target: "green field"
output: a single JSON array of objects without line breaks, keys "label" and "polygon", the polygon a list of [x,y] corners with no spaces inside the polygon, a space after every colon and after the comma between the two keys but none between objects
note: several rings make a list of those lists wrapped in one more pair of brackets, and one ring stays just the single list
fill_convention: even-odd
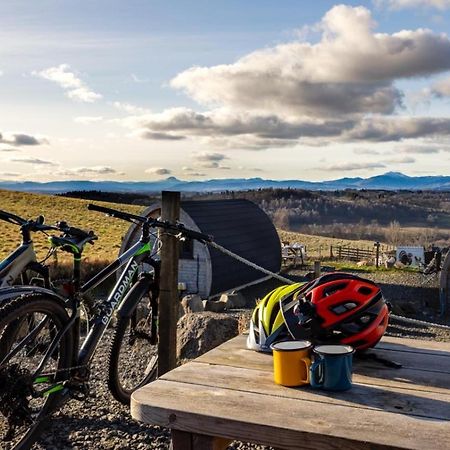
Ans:
[{"label": "green field", "polygon": [[[87,210],[87,205],[90,201],[54,196],[8,191],[0,191],[0,209],[13,213],[27,219],[36,217],[40,214],[44,215],[46,223],[52,224],[57,221],[64,220],[73,226],[87,230],[93,230],[99,238],[93,246],[87,245],[84,256],[103,260],[113,260],[117,254],[120,247],[121,241],[129,226],[127,222],[108,217],[103,214]],[[0,258],[3,258],[20,244],[19,227],[0,220]],[[34,238],[36,251],[39,257],[44,257],[49,247],[46,236],[41,233],[34,233]],[[95,203],[133,213],[139,213],[145,207],[131,205],[96,202]]]}]

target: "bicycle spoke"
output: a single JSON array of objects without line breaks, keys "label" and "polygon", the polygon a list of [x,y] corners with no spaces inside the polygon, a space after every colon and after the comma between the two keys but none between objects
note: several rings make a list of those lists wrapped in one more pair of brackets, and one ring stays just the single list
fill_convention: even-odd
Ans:
[{"label": "bicycle spoke", "polygon": [[[0,346],[6,349],[7,354],[0,366],[0,448],[11,449],[34,442],[35,436],[55,401],[57,396],[64,388],[61,377],[70,360],[70,350],[66,356],[65,347],[69,340],[59,340],[53,350],[51,346],[59,332],[67,322],[68,318],[63,306],[56,305],[50,300],[33,301],[33,299],[21,298],[3,308],[0,329]],[[46,373],[36,377],[34,374],[41,365],[43,358],[48,352],[50,355],[40,369]]]}]

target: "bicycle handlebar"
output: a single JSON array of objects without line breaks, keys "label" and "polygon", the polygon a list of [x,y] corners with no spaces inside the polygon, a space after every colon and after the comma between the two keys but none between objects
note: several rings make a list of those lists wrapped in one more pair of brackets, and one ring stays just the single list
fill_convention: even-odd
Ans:
[{"label": "bicycle handlebar", "polygon": [[202,242],[210,242],[214,239],[212,236],[193,230],[185,228],[184,224],[180,223],[172,224],[166,221],[162,221],[155,219],[123,212],[114,209],[93,204],[88,204],[88,209],[94,211],[102,212],[110,216],[131,222],[135,221],[139,222],[143,225],[147,225],[151,227],[160,228],[175,232],[178,232],[187,237],[195,239]]},{"label": "bicycle handlebar", "polygon": [[21,226],[28,222],[28,221],[18,216],[3,210],[0,210],[0,219],[6,221],[15,225],[17,225]]}]

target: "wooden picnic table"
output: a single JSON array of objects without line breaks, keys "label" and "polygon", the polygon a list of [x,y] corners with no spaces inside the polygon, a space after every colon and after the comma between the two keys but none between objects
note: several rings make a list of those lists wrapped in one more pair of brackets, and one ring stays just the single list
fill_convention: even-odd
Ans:
[{"label": "wooden picnic table", "polygon": [[273,381],[271,356],[245,349],[246,336],[241,335],[212,350],[195,360],[173,370],[154,382],[136,391],[133,395],[131,406],[132,415],[136,420],[171,428],[173,450],[210,449],[225,448],[230,439],[259,443],[285,449],[347,449],[404,449],[439,450],[450,449],[450,343],[384,337],[375,350],[379,356],[403,364],[401,369],[389,368],[379,362],[354,359],[354,385],[350,391],[335,393],[315,390],[310,387],[289,388],[276,385]]}]

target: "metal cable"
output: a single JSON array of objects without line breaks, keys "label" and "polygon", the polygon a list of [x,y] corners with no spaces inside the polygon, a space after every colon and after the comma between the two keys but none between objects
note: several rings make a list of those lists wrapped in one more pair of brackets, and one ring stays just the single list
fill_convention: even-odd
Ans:
[{"label": "metal cable", "polygon": [[294,284],[295,282],[278,274],[273,272],[258,265],[244,258],[214,242],[206,242],[206,244],[239,261],[255,269],[273,277],[287,284]]},{"label": "metal cable", "polygon": [[406,317],[393,314],[390,314],[390,317],[394,319],[413,324],[431,326],[448,330],[450,330],[450,326],[442,324],[425,321],[416,319],[408,318]]},{"label": "metal cable", "polygon": [[[287,284],[294,284],[295,282],[278,274],[273,272],[258,265],[242,257],[218,244],[214,242],[206,242],[206,244],[231,257],[255,269],[273,277]],[[446,325],[419,320],[393,314],[390,314],[390,317],[405,322],[413,324],[429,326],[450,330],[450,326]]]}]

